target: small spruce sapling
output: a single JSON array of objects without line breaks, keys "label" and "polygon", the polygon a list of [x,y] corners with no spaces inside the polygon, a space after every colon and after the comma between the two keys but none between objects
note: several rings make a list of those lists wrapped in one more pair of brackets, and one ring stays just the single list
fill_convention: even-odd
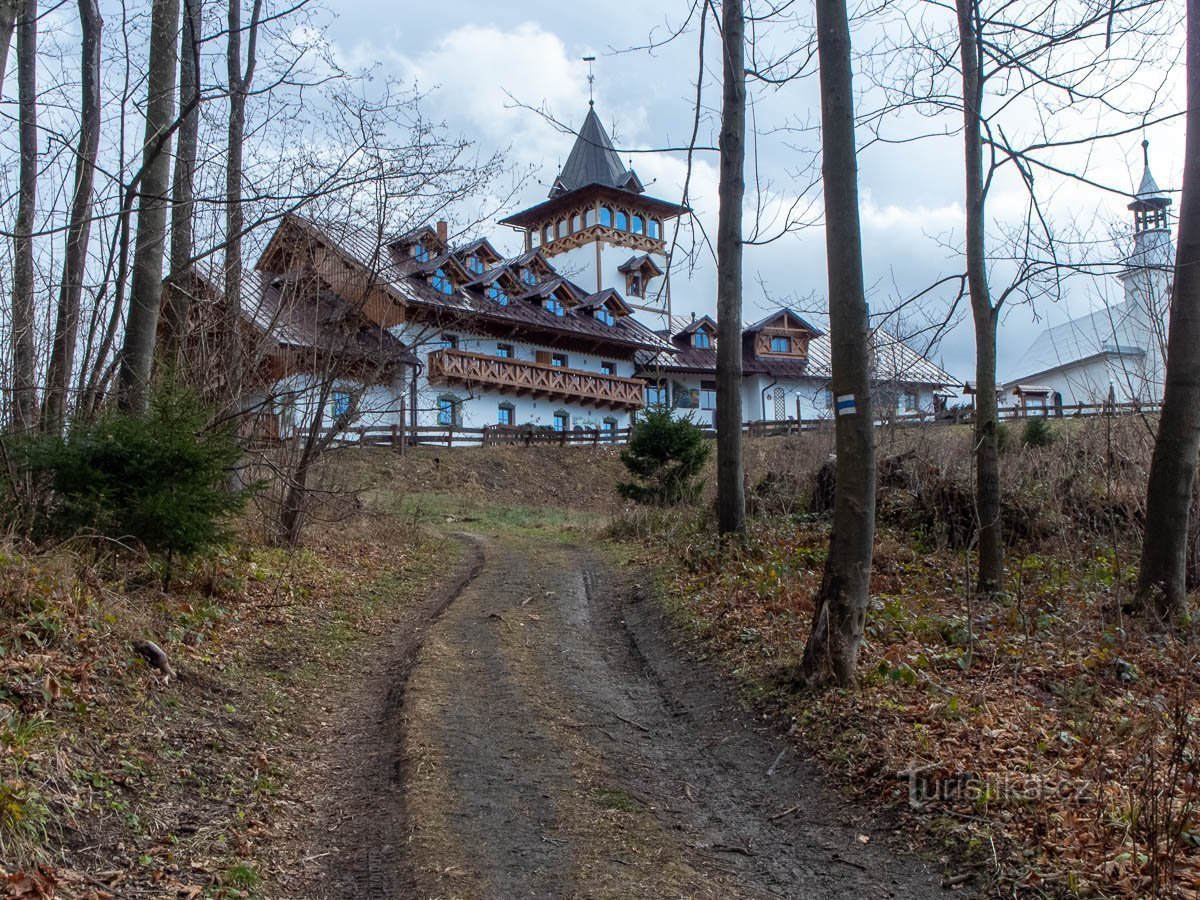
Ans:
[{"label": "small spruce sapling", "polygon": [[700,491],[701,483],[698,476],[711,452],[711,445],[691,418],[675,419],[665,407],[651,407],[634,426],[628,445],[621,455],[622,462],[635,480],[617,485],[621,496],[639,503],[658,505],[673,505],[694,500]]}]

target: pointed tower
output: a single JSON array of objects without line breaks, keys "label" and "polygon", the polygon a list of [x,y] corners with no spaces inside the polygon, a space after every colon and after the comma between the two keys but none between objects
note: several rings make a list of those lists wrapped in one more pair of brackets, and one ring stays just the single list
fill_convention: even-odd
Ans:
[{"label": "pointed tower", "polygon": [[1169,208],[1173,201],[1158,185],[1150,169],[1148,155],[1149,142],[1143,140],[1144,168],[1139,187],[1128,209],[1134,213],[1134,232],[1131,251],[1119,276],[1124,292],[1124,313],[1115,314],[1113,343],[1121,348],[1141,350],[1143,354],[1136,372],[1122,370],[1118,375],[1133,397],[1144,400],[1161,400],[1165,368],[1166,336],[1170,304],[1171,280],[1175,253],[1170,233]]},{"label": "pointed tower", "polygon": [[557,270],[591,292],[614,288],[625,297],[631,308],[650,314],[650,328],[669,328],[670,304],[666,234],[666,223],[690,211],[684,206],[648,196],[634,169],[624,166],[590,101],[589,109],[573,147],[546,200],[500,221],[524,233],[526,250],[539,249],[545,257],[553,257]]}]

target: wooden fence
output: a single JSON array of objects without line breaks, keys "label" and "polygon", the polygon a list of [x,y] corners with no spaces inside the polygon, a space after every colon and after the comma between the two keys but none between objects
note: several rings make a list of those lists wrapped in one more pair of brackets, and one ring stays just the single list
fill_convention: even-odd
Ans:
[{"label": "wooden fence", "polygon": [[[334,442],[338,446],[364,445],[385,446],[401,451],[410,446],[548,446],[625,444],[632,429],[582,428],[560,431],[545,426],[508,426],[496,425],[477,428],[454,426],[422,426],[414,428],[395,424],[388,426],[352,428],[338,435]],[[1000,421],[1021,421],[1035,418],[1066,419],[1158,413],[1159,404],[1113,403],[1067,405],[1062,407],[1002,407],[999,411]],[[878,427],[925,427],[947,425],[969,425],[973,423],[973,410],[964,409],[933,413],[888,414],[877,419]],[[752,422],[743,425],[743,433],[750,437],[780,436],[833,428],[832,417]],[[296,434],[277,442],[286,443],[302,440],[303,434]],[[716,436],[715,428],[702,428],[702,433],[711,438]]]}]

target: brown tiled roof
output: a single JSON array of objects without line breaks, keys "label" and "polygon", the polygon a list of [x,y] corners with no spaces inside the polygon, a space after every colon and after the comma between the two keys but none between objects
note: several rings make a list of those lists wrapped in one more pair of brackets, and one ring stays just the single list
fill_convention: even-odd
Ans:
[{"label": "brown tiled roof", "polygon": [[[506,305],[501,305],[473,289],[460,289],[449,295],[437,291],[418,273],[409,273],[409,260],[401,252],[388,249],[388,241],[379,239],[367,229],[358,229],[343,223],[318,223],[292,214],[281,228],[291,225],[357,263],[380,280],[399,303],[426,311],[444,320],[459,322],[472,318],[484,323],[527,329],[543,335],[558,335],[610,345],[630,353],[640,350],[666,350],[669,345],[652,331],[629,316],[620,317],[612,327],[596,320],[587,311],[567,309],[565,316],[559,317],[527,298],[546,296],[558,286],[565,285],[582,300],[590,293],[561,276],[541,281],[522,297],[515,297]],[[536,255],[535,251],[514,258],[508,265],[527,265]],[[434,271],[447,254],[420,266],[422,271]]]},{"label": "brown tiled roof", "polygon": [[321,354],[339,354],[348,362],[369,362],[384,368],[415,361],[415,356],[405,344],[386,330],[365,319],[361,313],[342,298],[329,291],[321,291],[317,295],[289,293],[285,299],[280,278],[261,277],[259,290],[248,293],[243,309],[244,318],[266,339],[284,349],[314,351]]}]

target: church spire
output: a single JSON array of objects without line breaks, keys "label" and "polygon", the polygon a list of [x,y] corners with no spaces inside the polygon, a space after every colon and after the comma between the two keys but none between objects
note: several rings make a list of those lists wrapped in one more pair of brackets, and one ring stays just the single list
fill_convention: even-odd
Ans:
[{"label": "church spire", "polygon": [[1173,202],[1159,187],[1150,170],[1148,153],[1149,141],[1144,139],[1142,143],[1144,163],[1143,175],[1134,199],[1128,206],[1135,216],[1135,235],[1148,230],[1165,230],[1167,226],[1167,209]]},{"label": "church spire", "polygon": [[632,169],[626,169],[614,147],[593,106],[589,101],[589,109],[571,152],[552,188],[551,197],[590,185],[599,185],[629,190],[640,193],[643,187]]}]

